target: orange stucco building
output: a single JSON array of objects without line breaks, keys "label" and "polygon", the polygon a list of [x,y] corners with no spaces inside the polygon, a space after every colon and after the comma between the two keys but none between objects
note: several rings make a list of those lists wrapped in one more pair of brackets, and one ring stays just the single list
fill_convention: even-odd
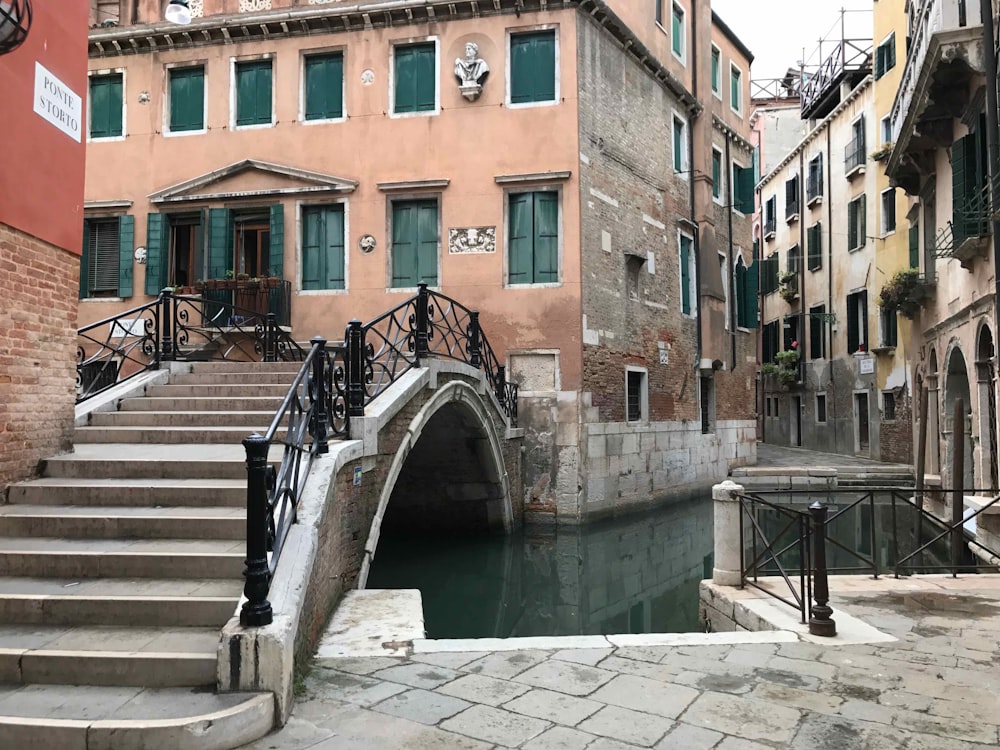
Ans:
[{"label": "orange stucco building", "polygon": [[753,461],[756,312],[750,313],[750,217],[739,188],[753,177],[748,122],[750,53],[704,2],[609,0],[556,3],[405,0],[342,3],[335,0],[192,0],[193,23],[181,28],[161,21],[162,3],[91,1],[89,139],[80,326],[139,304],[164,286],[192,286],[226,276],[279,277],[287,281],[289,325],[299,341],[320,334],[338,340],[350,318],[370,319],[411,295],[420,280],[481,311],[482,325],[521,388],[521,418],[529,448],[525,463],[527,513],[572,522],[708,486],[734,465]]}]

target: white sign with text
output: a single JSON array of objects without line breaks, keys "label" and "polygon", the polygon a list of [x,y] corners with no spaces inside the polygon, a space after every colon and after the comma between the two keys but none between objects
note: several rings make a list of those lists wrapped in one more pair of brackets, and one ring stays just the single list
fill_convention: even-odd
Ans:
[{"label": "white sign with text", "polygon": [[78,142],[82,142],[82,98],[36,60],[34,94],[34,112],[51,123]]}]

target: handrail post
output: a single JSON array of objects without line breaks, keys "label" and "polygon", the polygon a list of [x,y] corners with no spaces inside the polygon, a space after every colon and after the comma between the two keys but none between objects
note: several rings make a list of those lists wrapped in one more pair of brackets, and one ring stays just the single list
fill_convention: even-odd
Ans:
[{"label": "handrail post", "polygon": [[495,388],[495,394],[497,399],[500,404],[504,404],[506,396],[505,390],[506,378],[505,373],[506,369],[505,365],[498,365],[497,370],[497,380]]},{"label": "handrail post", "polygon": [[470,311],[470,322],[468,331],[469,349],[469,364],[474,367],[479,368],[481,365],[481,355],[480,342],[481,332],[478,311]]},{"label": "handrail post", "polygon": [[418,360],[426,356],[429,351],[429,317],[428,313],[429,299],[429,295],[426,282],[420,282],[418,285],[418,292],[416,300],[416,333],[415,331],[416,350],[415,355]]},{"label": "handrail post", "polygon": [[745,488],[729,479],[712,487],[714,527],[714,549],[712,581],[718,586],[743,586],[743,576],[742,506],[741,495]]},{"label": "handrail post", "polygon": [[326,375],[327,362],[326,349],[326,339],[320,336],[315,336],[311,341],[315,351],[312,366],[312,376],[314,389],[312,406],[313,414],[311,429],[313,440],[313,452],[317,454],[326,454],[329,450],[327,433],[329,416],[327,412]]},{"label": "handrail post", "polygon": [[268,312],[266,318],[265,333],[264,362],[273,362],[277,361],[276,351],[277,335],[276,337],[277,324],[276,315],[272,312]]},{"label": "handrail post", "polygon": [[825,529],[827,514],[827,508],[816,500],[809,508],[812,526],[813,580],[813,594],[816,603],[812,606],[809,621],[809,632],[813,635],[831,637],[836,635],[836,625],[832,617],[832,608],[828,607],[829,595],[825,545]]},{"label": "handrail post", "polygon": [[161,307],[162,324],[161,325],[161,339],[159,343],[162,361],[171,361],[175,360],[173,328],[174,320],[174,311],[173,288],[167,287],[161,291],[160,296],[162,302]]},{"label": "handrail post", "polygon": [[274,618],[271,605],[267,598],[270,580],[270,574],[267,556],[268,505],[267,490],[267,460],[270,443],[265,437],[255,433],[242,440],[246,453],[247,479],[247,553],[244,572],[245,582],[244,593],[247,599],[240,612],[240,623],[245,627],[256,627],[270,624]]},{"label": "handrail post", "polygon": [[353,318],[349,323],[347,339],[348,389],[348,400],[349,416],[354,417],[364,416],[364,333],[361,321]]},{"label": "handrail post", "polygon": [[951,560],[953,577],[957,577],[963,539],[964,491],[965,437],[965,410],[964,399],[956,398],[953,405],[952,446],[952,473],[951,542]]}]

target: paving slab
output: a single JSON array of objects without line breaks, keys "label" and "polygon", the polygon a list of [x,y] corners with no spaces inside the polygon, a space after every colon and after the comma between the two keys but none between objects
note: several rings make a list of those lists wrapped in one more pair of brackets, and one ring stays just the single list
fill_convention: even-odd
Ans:
[{"label": "paving slab", "polygon": [[488,742],[493,742],[506,747],[516,747],[540,734],[551,726],[549,722],[526,717],[500,709],[482,705],[476,705],[441,723],[441,728]]}]

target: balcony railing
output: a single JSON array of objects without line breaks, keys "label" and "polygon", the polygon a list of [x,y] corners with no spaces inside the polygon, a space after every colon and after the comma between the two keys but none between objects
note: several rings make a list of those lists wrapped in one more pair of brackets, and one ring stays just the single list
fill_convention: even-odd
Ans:
[{"label": "balcony railing", "polygon": [[[872,42],[870,38],[845,39],[837,39],[832,44],[832,51],[818,63],[818,67],[803,74],[803,82],[801,87],[800,106],[801,116],[805,119],[825,116],[830,109],[830,105],[823,106],[830,91],[839,86],[847,74],[860,73],[871,65]],[[831,47],[827,44],[820,48],[821,54]]]},{"label": "balcony railing", "polygon": [[864,165],[866,161],[866,147],[864,138],[852,140],[845,148],[845,172],[849,174],[854,170]]}]

